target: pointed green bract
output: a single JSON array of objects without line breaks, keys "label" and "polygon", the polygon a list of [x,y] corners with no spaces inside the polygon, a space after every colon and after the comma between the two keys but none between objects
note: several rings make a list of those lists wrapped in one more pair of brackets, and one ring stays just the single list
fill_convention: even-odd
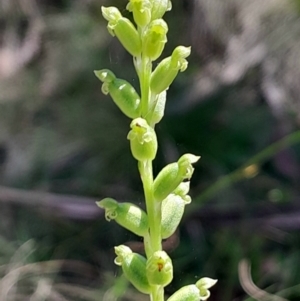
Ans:
[{"label": "pointed green bract", "polygon": [[185,207],[185,205],[189,203],[190,202],[186,202],[185,198],[182,197],[178,195],[172,194],[169,195],[169,196],[162,201],[162,207],[161,230],[161,235],[163,239],[169,238],[172,234],[176,233],[175,232],[178,227],[183,215]]},{"label": "pointed green bract", "polygon": [[149,118],[152,124],[154,125],[160,122],[164,115],[166,100],[166,91],[163,91],[163,92],[157,95],[154,101],[151,105],[150,111],[151,113],[151,117]]}]

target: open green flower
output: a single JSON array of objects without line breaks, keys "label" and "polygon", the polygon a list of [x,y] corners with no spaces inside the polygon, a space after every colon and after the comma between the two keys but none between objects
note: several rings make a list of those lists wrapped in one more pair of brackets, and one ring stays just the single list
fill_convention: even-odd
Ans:
[{"label": "open green flower", "polygon": [[148,259],[147,263],[146,268],[147,277],[150,284],[155,285],[166,286],[172,281],[173,277],[173,267],[171,259],[165,251],[157,251],[153,253],[153,255]]},{"label": "open green flower", "polygon": [[149,24],[149,25],[143,40],[143,46],[144,54],[148,57],[153,61],[157,59],[161,54],[167,41],[167,37],[168,27],[166,23],[163,19],[158,19],[153,21]]},{"label": "open green flower", "polygon": [[156,134],[153,128],[149,126],[146,120],[142,118],[137,118],[132,121],[130,126],[132,130],[128,134],[127,138],[130,140],[130,145],[133,157],[139,161],[152,160],[155,158],[157,150],[157,141]]}]

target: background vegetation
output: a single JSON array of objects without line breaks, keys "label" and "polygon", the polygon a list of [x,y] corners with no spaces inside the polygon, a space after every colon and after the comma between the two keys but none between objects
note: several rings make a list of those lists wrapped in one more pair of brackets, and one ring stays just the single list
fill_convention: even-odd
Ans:
[{"label": "background vegetation", "polygon": [[[166,292],[171,293],[179,287],[204,275],[220,280],[212,292],[211,301],[249,300],[300,300],[300,205],[299,201],[300,161],[300,87],[299,82],[300,58],[300,2],[296,0],[178,0],[173,2],[173,11],[165,15],[169,25],[169,41],[165,50],[166,57],[177,44],[191,45],[193,52],[187,72],[181,74],[170,89],[165,120],[158,126],[160,147],[156,170],[188,151],[203,156],[196,167],[192,185],[193,202],[187,210],[180,231],[164,244],[173,258],[176,276]],[[56,300],[145,300],[131,289],[113,264],[113,246],[125,242],[138,251],[142,246],[137,239],[113,223],[107,223],[94,201],[109,195],[121,201],[133,200],[140,204],[143,200],[141,185],[135,162],[131,157],[126,137],[129,122],[100,90],[101,85],[92,73],[93,69],[108,68],[138,87],[130,56],[107,33],[100,9],[102,5],[114,5],[125,8],[125,2],[120,0],[0,0],[0,279],[0,300]]]}]

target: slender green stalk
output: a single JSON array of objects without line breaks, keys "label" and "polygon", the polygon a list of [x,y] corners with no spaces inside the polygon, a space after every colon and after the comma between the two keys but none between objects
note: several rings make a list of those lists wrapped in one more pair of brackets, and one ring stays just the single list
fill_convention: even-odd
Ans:
[{"label": "slender green stalk", "polygon": [[[155,200],[153,193],[153,169],[151,160],[146,160],[146,161],[138,163],[140,175],[142,180],[144,192],[149,225],[149,236],[145,240],[145,250],[147,258],[150,258],[154,252],[162,250],[161,235],[161,204]],[[152,64],[150,59],[142,53],[141,63],[137,65],[139,70],[138,75],[140,80],[141,98],[141,114],[146,120],[149,115],[149,107],[151,94],[150,89],[150,78],[152,70]],[[164,288],[154,285],[150,297],[151,301],[164,301]],[[149,246],[147,243],[149,238]]]},{"label": "slender green stalk", "polygon": [[140,81],[141,83],[141,95],[142,111],[142,115],[148,122],[147,117],[149,113],[150,93],[149,82],[150,84],[150,77],[152,69],[152,65],[150,60],[146,57],[142,56],[142,69]]},{"label": "slender green stalk", "polygon": [[[161,224],[161,204],[154,199],[153,192],[153,182],[152,163],[150,160],[143,162],[139,162],[139,169],[143,185],[145,197],[147,212],[148,216],[150,241],[150,248],[152,253],[158,251],[162,249],[161,242],[160,226]],[[150,256],[153,254],[149,254]]]},{"label": "slender green stalk", "polygon": [[[138,166],[143,185],[144,193],[149,225],[149,235],[144,237],[144,241],[145,251],[147,258],[150,258],[154,252],[162,250],[161,233],[161,203],[156,201],[153,194],[153,169],[151,160],[145,160],[147,161],[138,162]],[[152,70],[152,64],[150,59],[142,53],[141,57],[138,58],[135,65],[140,82],[141,98],[141,114],[148,122],[150,102],[151,95],[150,88],[150,78]],[[164,291],[163,287],[154,284],[150,297],[150,301],[164,301]],[[140,29],[141,35],[143,35],[143,33]]]}]

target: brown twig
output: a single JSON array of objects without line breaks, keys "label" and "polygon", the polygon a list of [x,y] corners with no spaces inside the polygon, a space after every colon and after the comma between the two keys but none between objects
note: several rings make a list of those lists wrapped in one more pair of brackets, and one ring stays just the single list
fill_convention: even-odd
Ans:
[{"label": "brown twig", "polygon": [[0,186],[0,202],[2,202],[14,204],[18,204],[37,207],[37,208],[42,210],[47,208],[47,214],[48,214],[76,219],[94,219],[102,215],[102,211],[98,209],[94,202],[98,200],[97,199],[86,197],[82,197],[71,195],[63,195],[46,192],[34,191],[23,190],[14,188],[9,188],[4,186]]}]

